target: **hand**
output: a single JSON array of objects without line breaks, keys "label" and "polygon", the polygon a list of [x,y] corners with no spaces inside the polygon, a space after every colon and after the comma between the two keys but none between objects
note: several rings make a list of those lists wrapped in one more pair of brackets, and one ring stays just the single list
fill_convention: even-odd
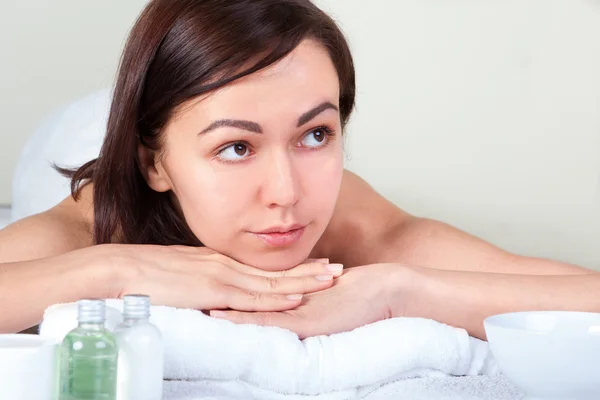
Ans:
[{"label": "hand", "polygon": [[[301,305],[291,310],[274,312],[211,311],[211,316],[226,319],[238,323],[244,323],[268,326],[276,326],[290,330],[298,334],[300,338],[338,333],[351,330],[361,326],[398,315],[398,310],[403,310],[409,290],[397,290],[410,288],[411,278],[411,268],[398,264],[374,264],[348,269],[337,279],[331,288],[305,296]],[[392,308],[396,312],[392,316]]]},{"label": "hand", "polygon": [[108,297],[121,297],[129,293],[138,293],[150,295],[153,304],[204,310],[229,309],[252,311],[271,311],[288,310],[299,305],[304,294],[322,290],[331,287],[335,278],[342,273],[342,266],[338,264],[329,264],[325,259],[303,264],[287,271],[269,272],[248,266],[207,248],[175,246],[104,245],[104,259],[112,260],[122,278]]}]

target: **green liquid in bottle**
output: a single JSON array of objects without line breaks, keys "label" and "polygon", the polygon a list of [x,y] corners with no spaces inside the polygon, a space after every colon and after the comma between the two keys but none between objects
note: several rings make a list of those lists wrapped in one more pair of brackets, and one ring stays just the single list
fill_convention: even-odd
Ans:
[{"label": "green liquid in bottle", "polygon": [[80,323],[79,327],[70,332],[64,339],[60,348],[59,395],[59,400],[116,400],[118,350],[118,345],[113,335],[105,329],[103,323]]}]

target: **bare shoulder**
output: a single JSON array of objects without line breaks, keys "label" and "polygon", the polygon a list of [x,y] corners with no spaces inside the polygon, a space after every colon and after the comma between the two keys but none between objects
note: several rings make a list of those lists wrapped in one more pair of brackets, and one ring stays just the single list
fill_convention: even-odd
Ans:
[{"label": "bare shoulder", "polygon": [[76,200],[70,196],[54,207],[44,212],[17,221],[0,231],[0,263],[28,260],[53,256],[93,245],[93,187],[89,185],[82,189],[80,198]]},{"label": "bare shoulder", "polygon": [[314,256],[327,257],[351,265],[356,258],[352,254],[362,252],[372,244],[379,242],[389,232],[411,221],[416,218],[404,211],[380,194],[365,180],[351,171],[345,170],[338,198],[333,216],[324,234],[315,248]]}]

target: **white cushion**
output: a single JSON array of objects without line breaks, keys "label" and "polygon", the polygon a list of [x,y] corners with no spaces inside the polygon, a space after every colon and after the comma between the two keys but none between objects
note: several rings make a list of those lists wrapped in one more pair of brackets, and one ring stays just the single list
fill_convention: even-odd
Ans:
[{"label": "white cushion", "polygon": [[12,202],[12,221],[17,220],[47,210],[58,203],[70,194],[70,182],[53,168],[53,162],[62,167],[77,167],[98,156],[105,133],[111,98],[110,89],[103,89],[76,100],[52,113],[29,139],[19,159],[13,179]]},{"label": "white cushion", "polygon": [[10,208],[4,207],[0,207],[0,229],[1,229],[8,225],[10,221],[10,212],[11,214]]}]

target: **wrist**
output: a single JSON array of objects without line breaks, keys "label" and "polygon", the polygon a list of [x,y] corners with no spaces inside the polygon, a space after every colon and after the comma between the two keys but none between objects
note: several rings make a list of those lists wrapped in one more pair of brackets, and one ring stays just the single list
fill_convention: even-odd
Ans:
[{"label": "wrist", "polygon": [[123,252],[126,250],[124,246],[111,244],[101,244],[86,249],[86,256],[79,255],[80,274],[75,279],[86,284],[89,289],[83,297],[104,298],[119,298],[129,280],[130,272],[129,264],[121,261],[125,258]]},{"label": "wrist", "polygon": [[484,337],[482,324],[484,304],[480,303],[478,307],[473,306],[477,303],[473,299],[475,295],[471,290],[469,278],[464,272],[443,270],[428,268],[412,268],[412,278],[411,282],[410,299],[404,316],[430,319],[447,325],[465,329],[472,335],[480,338]]},{"label": "wrist", "polygon": [[387,280],[389,312],[392,317],[427,318],[434,318],[435,310],[434,302],[436,298],[435,279],[427,269],[399,264],[393,264],[391,276],[389,280]]}]

